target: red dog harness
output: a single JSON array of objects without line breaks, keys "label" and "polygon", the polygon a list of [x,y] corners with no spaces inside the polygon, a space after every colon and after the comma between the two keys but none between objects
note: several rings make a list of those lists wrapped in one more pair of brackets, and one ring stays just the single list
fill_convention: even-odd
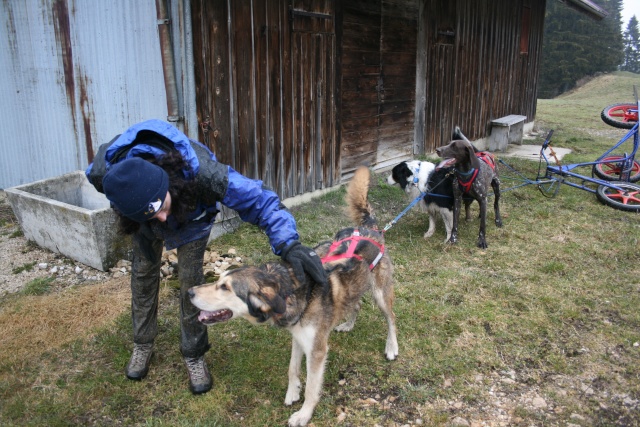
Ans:
[{"label": "red dog harness", "polygon": [[362,256],[355,254],[356,247],[359,241],[364,240],[368,241],[378,247],[380,251],[379,253],[369,266],[372,271],[384,254],[384,246],[372,239],[360,235],[359,230],[355,229],[352,235],[338,241],[333,242],[328,253],[330,254],[338,248],[344,241],[350,241],[349,247],[345,253],[325,256],[321,260],[322,264],[329,262],[347,258],[355,258],[359,260],[363,260]]},{"label": "red dog harness", "polygon": [[[462,189],[464,193],[468,193],[480,170],[473,168],[470,172],[463,174],[457,171],[458,182]],[[476,152],[476,157],[491,167],[494,172],[496,167],[494,155],[488,152]]]},{"label": "red dog harness", "polygon": [[483,151],[484,152],[478,152],[476,153],[476,157],[483,161],[488,165],[495,171],[496,165],[495,161],[495,157],[492,153]]}]

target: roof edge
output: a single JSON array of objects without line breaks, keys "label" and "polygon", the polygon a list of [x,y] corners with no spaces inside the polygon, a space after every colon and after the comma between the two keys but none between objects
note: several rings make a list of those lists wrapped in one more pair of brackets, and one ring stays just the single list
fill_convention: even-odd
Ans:
[{"label": "roof edge", "polygon": [[592,18],[599,21],[610,14],[603,8],[597,4],[590,0],[559,0],[567,5],[567,6],[587,15]]}]

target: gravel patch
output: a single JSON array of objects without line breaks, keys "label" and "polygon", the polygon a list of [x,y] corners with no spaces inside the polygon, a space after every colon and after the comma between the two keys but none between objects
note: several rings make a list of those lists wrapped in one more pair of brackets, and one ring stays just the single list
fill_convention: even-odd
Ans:
[{"label": "gravel patch", "polygon": [[[51,284],[51,291],[58,291],[71,286],[87,284],[100,283],[113,278],[118,278],[129,275],[131,270],[131,262],[124,260],[120,261],[106,273],[38,246],[24,237],[8,202],[4,191],[0,191],[0,298],[5,295],[21,291],[30,283],[37,279],[54,278]],[[210,280],[225,270],[243,264],[242,258],[236,255],[235,250],[231,249],[228,253],[223,254],[207,251],[204,258],[203,268],[206,277]],[[176,251],[164,251],[161,274],[164,279],[173,279],[177,274],[177,260]]]}]

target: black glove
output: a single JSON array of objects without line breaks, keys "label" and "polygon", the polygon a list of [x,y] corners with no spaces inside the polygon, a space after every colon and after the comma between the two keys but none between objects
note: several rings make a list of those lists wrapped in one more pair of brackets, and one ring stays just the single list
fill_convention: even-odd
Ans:
[{"label": "black glove", "polygon": [[298,241],[294,241],[281,251],[281,255],[282,259],[290,263],[298,280],[304,282],[306,272],[316,282],[326,287],[327,281],[327,276],[320,259],[313,249],[304,246]]}]

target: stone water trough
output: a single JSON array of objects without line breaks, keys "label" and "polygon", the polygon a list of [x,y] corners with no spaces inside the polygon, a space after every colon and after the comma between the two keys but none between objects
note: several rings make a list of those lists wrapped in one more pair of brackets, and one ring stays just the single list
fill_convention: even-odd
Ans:
[{"label": "stone water trough", "polygon": [[131,259],[131,239],[117,233],[117,217],[110,207],[109,201],[90,184],[83,171],[76,171],[61,176],[5,189],[7,197],[26,239],[34,242],[40,246],[102,271],[106,271],[122,259]]}]

